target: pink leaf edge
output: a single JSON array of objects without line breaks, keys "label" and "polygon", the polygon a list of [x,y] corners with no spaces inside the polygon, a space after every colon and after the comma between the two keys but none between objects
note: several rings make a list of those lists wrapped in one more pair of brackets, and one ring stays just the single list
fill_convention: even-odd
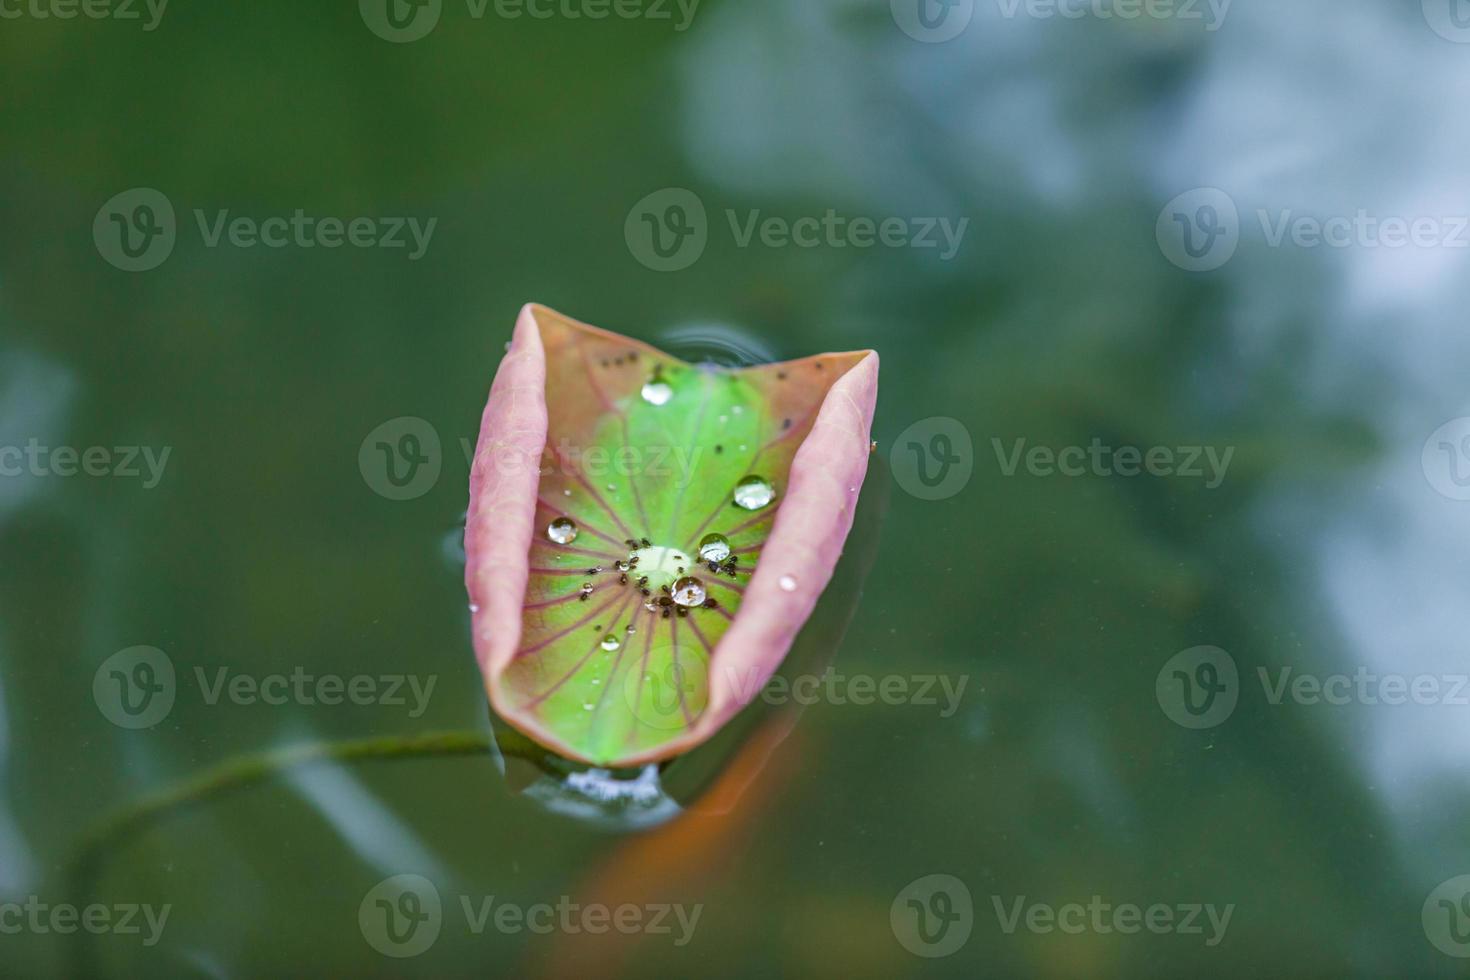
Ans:
[{"label": "pink leaf edge", "polygon": [[466,583],[472,614],[472,641],[491,704],[503,719],[536,742],[565,757],[584,763],[628,767],[665,760],[686,752],[710,738],[753,699],[779,667],[830,580],[853,522],[857,498],[867,472],[871,426],[876,404],[879,358],[871,349],[830,387],[807,437],[795,455],[773,528],[732,625],[715,647],[708,672],[709,696],[707,707],[689,731],[656,747],[598,764],[564,742],[530,713],[519,711],[501,691],[499,680],[519,649],[541,463],[548,427],[545,354],[536,315],[544,313],[601,336],[618,336],[531,303],[521,309],[510,348],[496,373],[484,413],[470,476],[470,499],[465,531]]}]

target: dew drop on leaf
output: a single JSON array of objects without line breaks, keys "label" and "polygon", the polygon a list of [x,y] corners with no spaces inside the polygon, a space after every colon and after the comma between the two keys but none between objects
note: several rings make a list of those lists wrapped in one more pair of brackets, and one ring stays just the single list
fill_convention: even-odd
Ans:
[{"label": "dew drop on leaf", "polygon": [[771,483],[762,477],[752,475],[744,478],[737,484],[733,495],[734,503],[742,509],[753,511],[766,507],[773,501],[776,495],[775,490]]},{"label": "dew drop on leaf", "polygon": [[644,384],[641,390],[641,396],[645,402],[655,406],[661,406],[667,404],[672,399],[673,389],[656,373],[649,381]]},{"label": "dew drop on leaf", "polygon": [[559,544],[571,544],[578,535],[578,528],[573,520],[563,517],[552,521],[547,529],[547,535],[550,540]]},{"label": "dew drop on leaf", "polygon": [[675,581],[673,589],[673,601],[681,606],[690,607],[702,605],[707,597],[707,593],[704,585],[697,577],[687,576]]},{"label": "dew drop on leaf", "polygon": [[778,580],[778,584],[781,590],[787,592],[795,592],[798,583],[795,578],[789,575],[784,575]]},{"label": "dew drop on leaf", "polygon": [[618,650],[621,646],[620,638],[610,633],[602,639],[600,646],[602,650],[610,652]]},{"label": "dew drop on leaf", "polygon": [[699,557],[705,562],[722,562],[731,555],[731,549],[728,539],[717,533],[712,533],[705,536],[699,543]]}]

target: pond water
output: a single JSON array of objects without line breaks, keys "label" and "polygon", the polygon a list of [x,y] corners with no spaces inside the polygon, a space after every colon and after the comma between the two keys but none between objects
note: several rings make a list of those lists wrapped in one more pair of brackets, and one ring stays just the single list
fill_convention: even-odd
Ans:
[{"label": "pond water", "polygon": [[[58,19],[38,0],[0,26],[0,959],[14,975],[329,976],[1464,976],[1470,948],[1470,766],[1466,547],[1470,537],[1470,398],[1466,388],[1470,23],[1458,1],[1162,3],[1135,17],[1127,3],[707,0],[703,3],[551,4],[406,3],[139,8],[141,17]],[[873,463],[849,556],[763,711],[668,769],[609,774],[555,765],[493,723],[471,649],[460,536],[479,415],[520,305],[530,300],[687,356],[737,365],[870,347],[883,357]]]}]

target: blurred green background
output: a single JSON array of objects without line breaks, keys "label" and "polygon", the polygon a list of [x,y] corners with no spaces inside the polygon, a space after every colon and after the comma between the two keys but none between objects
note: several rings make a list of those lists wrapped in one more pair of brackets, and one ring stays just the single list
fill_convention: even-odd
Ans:
[{"label": "blurred green background", "polygon": [[[1464,675],[1470,509],[1436,470],[1436,429],[1466,412],[1465,250],[1272,244],[1255,215],[1467,215],[1469,53],[1426,3],[1237,0],[1223,20],[1050,16],[995,0],[924,9],[968,24],[951,40],[925,40],[901,2],[703,0],[689,23],[645,17],[515,19],[447,0],[432,30],[405,44],[377,36],[371,7],[333,4],[170,5],[153,31],[138,20],[4,16],[0,35],[0,446],[169,447],[162,480],[20,472],[0,481],[0,901],[171,905],[160,942],[27,929],[0,935],[0,972],[14,976],[557,975],[570,957],[590,976],[1361,977],[1470,975],[1437,937],[1435,888],[1469,871],[1470,705],[1271,703],[1257,673]],[[547,812],[483,755],[299,768],[111,840],[95,881],[79,895],[69,866],[96,821],[241,754],[337,740],[490,729],[471,649],[457,540],[480,409],[519,306],[532,300],[686,355],[785,358],[872,346],[883,358],[874,473],[888,495],[878,552],[833,667],[847,674],[967,677],[960,706],[813,704],[727,813],[635,831]],[[527,904],[571,899],[702,904],[692,941],[467,929],[458,898]],[[393,706],[207,703],[193,671],[437,676],[424,714]],[[437,221],[428,249],[209,246],[193,214],[407,217]],[[1090,902],[1234,906],[1226,935],[1004,930],[995,904]],[[960,248],[741,245],[727,218],[821,216],[969,220]],[[1234,454],[1220,485],[1189,477],[1006,473],[1003,458],[1020,438],[1029,446],[1211,447]],[[423,874],[446,904],[438,942],[412,958],[385,958],[365,938],[358,906],[380,880]],[[151,729],[112,725],[93,694],[94,673],[119,650],[158,647],[179,671],[176,703]],[[1239,208],[1239,250],[1209,271],[1182,270],[1155,229],[1171,200],[1200,187],[1222,189]],[[426,419],[441,439],[441,476],[413,500],[388,500],[358,465],[367,434],[404,416]],[[1206,729],[1177,725],[1155,688],[1171,657],[1208,644],[1238,666],[1235,711]],[[691,190],[707,212],[707,248],[685,268],[656,272],[624,233],[642,201],[667,187]],[[178,215],[172,252],[154,268],[128,273],[110,262],[103,205],[135,187],[162,193]],[[905,888],[934,873],[961,881],[974,904],[967,938],[947,957],[916,956],[901,940]],[[968,484],[924,500],[903,460],[947,418],[967,435]],[[1456,945],[1458,891],[1443,908]]]}]

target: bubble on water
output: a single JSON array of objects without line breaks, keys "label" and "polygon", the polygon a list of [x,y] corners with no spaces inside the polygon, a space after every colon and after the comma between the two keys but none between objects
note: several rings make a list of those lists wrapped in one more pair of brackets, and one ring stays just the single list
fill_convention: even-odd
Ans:
[{"label": "bubble on water", "polygon": [[730,556],[732,550],[729,541],[724,536],[717,533],[711,533],[701,540],[699,546],[699,557],[705,562],[722,562]]},{"label": "bubble on water", "polygon": [[621,646],[620,638],[610,633],[603,638],[600,644],[602,650],[610,652],[618,650]]},{"label": "bubble on water", "polygon": [[766,507],[775,499],[776,493],[771,483],[762,477],[752,475],[744,478],[737,484],[733,495],[734,503],[742,509],[753,511]]},{"label": "bubble on water", "polygon": [[784,575],[778,580],[778,584],[781,590],[787,592],[794,592],[798,585],[797,580],[792,576],[788,575]]},{"label": "bubble on water", "polygon": [[644,384],[641,390],[641,396],[645,402],[655,406],[661,406],[666,404],[672,399],[673,391],[671,387],[656,371],[652,378]]},{"label": "bubble on water", "polygon": [[575,522],[568,518],[562,517],[552,521],[547,529],[547,535],[550,540],[559,544],[571,544],[577,537],[579,532]]},{"label": "bubble on water", "polygon": [[708,596],[704,585],[697,577],[687,576],[678,580],[674,583],[672,596],[675,603],[685,607],[693,607],[702,605]]}]

